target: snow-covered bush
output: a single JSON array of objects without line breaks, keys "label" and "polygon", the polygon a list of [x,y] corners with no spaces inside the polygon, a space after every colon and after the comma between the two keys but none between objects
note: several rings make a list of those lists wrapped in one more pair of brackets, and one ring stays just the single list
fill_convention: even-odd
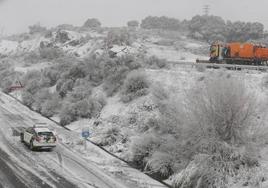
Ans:
[{"label": "snow-covered bush", "polygon": [[[179,98],[175,96],[169,95],[165,92],[157,92],[162,90],[158,87],[153,87],[152,92],[154,96],[154,101],[160,113],[158,117],[150,120],[146,123],[147,128],[143,130],[145,136],[140,136],[136,139],[132,140],[132,146],[130,151],[133,162],[137,162],[138,166],[146,169],[148,173],[155,175],[160,178],[166,178],[170,175],[182,171],[190,162],[189,170],[193,170],[193,172],[186,171],[181,180],[177,181],[179,177],[174,180],[183,184],[176,184],[177,187],[184,186],[194,187],[197,182],[204,183],[205,188],[208,182],[216,182],[225,181],[227,172],[219,170],[223,169],[229,172],[228,177],[232,177],[231,171],[237,173],[237,164],[247,167],[249,171],[258,165],[257,151],[251,151],[247,146],[251,144],[252,140],[251,135],[249,135],[251,125],[254,125],[254,112],[256,108],[254,99],[252,101],[252,94],[248,92],[244,86],[242,81],[227,76],[223,73],[217,74],[207,75],[205,80],[187,91],[185,96]],[[209,166],[191,167],[191,159],[201,154],[206,156],[213,161],[208,162]],[[213,173],[212,169],[217,169],[217,173]],[[245,146],[243,150],[241,144]],[[146,138],[147,134],[151,136]],[[206,179],[200,179],[201,176]]]},{"label": "snow-covered bush", "polygon": [[38,22],[37,24],[35,24],[31,26],[29,26],[29,33],[32,34],[41,33],[45,33],[47,31],[46,27],[41,26]]},{"label": "snow-covered bush", "polygon": [[89,97],[90,96],[92,92],[92,88],[91,86],[87,84],[88,85],[80,85],[73,88],[72,91],[70,91],[67,95],[67,100],[70,102],[74,102],[82,100]]},{"label": "snow-covered bush", "polygon": [[166,68],[167,66],[167,61],[164,59],[160,59],[155,56],[150,56],[149,58],[145,58],[144,61],[145,67],[157,69]]},{"label": "snow-covered bush", "polygon": [[241,183],[241,185],[250,184],[253,186],[257,185],[262,181],[263,175],[261,179],[257,173],[258,179],[253,176],[249,177],[245,177],[244,171],[251,172],[257,169],[261,170],[256,159],[251,156],[247,156],[237,148],[224,143],[215,143],[211,143],[214,147],[213,153],[207,154],[198,154],[194,156],[192,161],[188,164],[187,168],[179,172],[172,177],[174,187],[177,188],[203,187],[210,188],[219,187],[224,188],[228,188],[234,183]]},{"label": "snow-covered bush", "polygon": [[27,52],[24,54],[23,59],[26,63],[28,65],[35,64],[39,62],[41,60],[39,51],[35,50],[36,51]]},{"label": "snow-covered bush", "polygon": [[51,95],[48,90],[49,89],[46,89],[44,88],[39,90],[35,93],[34,98],[34,102],[32,106],[33,106],[33,108],[39,112],[41,112],[42,108],[42,104],[51,97]]},{"label": "snow-covered bush", "polygon": [[47,117],[51,117],[56,114],[59,110],[60,106],[60,101],[59,97],[55,94],[53,94],[50,99],[48,99],[43,103],[41,105],[41,114]]},{"label": "snow-covered bush", "polygon": [[105,40],[106,46],[106,47],[110,48],[114,45],[124,46],[125,45],[131,45],[133,42],[133,37],[130,32],[126,29],[114,29],[110,31],[109,31],[107,36]]},{"label": "snow-covered bush", "polygon": [[122,92],[122,96],[121,98],[123,102],[128,102],[132,100],[141,96],[147,95],[149,91],[149,81],[147,80],[145,72],[144,72],[140,70],[137,70],[130,72],[126,79],[123,86]]},{"label": "snow-covered bush", "polygon": [[135,20],[132,20],[127,22],[127,26],[131,28],[135,28],[139,27],[139,21]]},{"label": "snow-covered bush", "polygon": [[197,86],[190,91],[186,102],[188,117],[191,117],[189,124],[195,124],[197,129],[201,124],[203,130],[207,130],[205,135],[219,138],[230,143],[240,143],[247,140],[246,130],[253,124],[256,117],[256,103],[254,94],[248,92],[243,81],[232,77],[228,78],[224,75],[217,75],[210,76],[206,79],[203,86],[199,81]]},{"label": "snow-covered bush", "polygon": [[74,85],[74,81],[70,79],[59,79],[57,83],[56,88],[57,91],[61,97],[65,97],[69,90],[70,91],[72,90]]},{"label": "snow-covered bush", "polygon": [[64,55],[64,52],[61,50],[55,47],[45,47],[43,48],[39,48],[40,57],[44,59],[51,60],[57,59],[58,58]]},{"label": "snow-covered bush", "polygon": [[71,123],[72,122],[76,120],[76,116],[75,111],[73,107],[73,104],[71,103],[65,102],[62,106],[62,108],[60,114],[60,123],[63,127],[64,126]]},{"label": "snow-covered bush", "polygon": [[118,139],[122,137],[121,134],[121,132],[119,128],[117,127],[113,127],[106,130],[106,131],[102,133],[102,137],[99,143],[98,144],[102,146],[109,146],[115,143]]},{"label": "snow-covered bush", "polygon": [[31,107],[34,102],[34,98],[33,94],[29,93],[31,92],[23,91],[22,94],[22,100],[23,104],[24,104],[29,107]]},{"label": "snow-covered bush", "polygon": [[123,67],[119,67],[114,74],[109,75],[105,80],[104,85],[104,89],[107,93],[108,96],[111,96],[118,91],[118,90],[123,84],[124,80],[126,77],[127,73],[127,69],[126,69]]},{"label": "snow-covered bush", "polygon": [[93,108],[92,105],[91,101],[89,101],[85,99],[78,101],[73,103],[72,107],[73,107],[74,114],[76,117],[87,118],[91,118],[92,108]]},{"label": "snow-covered bush", "polygon": [[92,29],[101,27],[101,23],[98,19],[94,18],[89,18],[91,19],[87,19],[83,26],[85,28],[91,28]]},{"label": "snow-covered bush", "polygon": [[145,134],[132,140],[131,146],[130,151],[131,149],[131,159],[136,165],[140,167],[144,167],[146,163],[147,163],[149,158],[157,148],[159,148],[161,141],[156,135],[152,134]]},{"label": "snow-covered bush", "polygon": [[15,84],[17,85],[19,80],[16,79],[19,79],[21,76],[21,74],[17,72],[12,68],[10,66],[8,63],[2,63],[0,66],[0,86],[2,90],[2,91],[7,93],[10,92],[9,88]]},{"label": "snow-covered bush", "polygon": [[158,173],[164,178],[166,178],[173,174],[174,162],[174,157],[169,153],[157,151],[155,152],[154,152],[146,164],[145,171],[146,171],[151,174]]},{"label": "snow-covered bush", "polygon": [[62,30],[58,30],[56,33],[55,41],[58,42],[63,43],[67,43],[65,42],[70,41],[69,35],[67,31]]},{"label": "snow-covered bush", "polygon": [[43,71],[43,76],[49,80],[49,86],[54,86],[57,82],[60,76],[57,70],[53,69],[48,69],[48,68]]},{"label": "snow-covered bush", "polygon": [[180,28],[180,21],[174,18],[169,18],[164,16],[160,17],[157,17],[149,16],[144,19],[143,19],[141,24],[141,28],[148,29],[156,29],[173,30],[179,30]]},{"label": "snow-covered bush", "polygon": [[125,79],[129,71],[130,71],[128,66],[124,65],[127,63],[131,63],[126,61],[128,59],[120,58],[116,58],[118,59],[107,61],[105,62],[103,71],[105,76],[104,80],[104,84],[103,86],[105,91],[107,92],[108,96],[110,96],[117,92],[119,88],[123,85]]},{"label": "snow-covered bush", "polygon": [[39,82],[39,80],[36,80],[32,79],[34,80],[29,80],[25,86],[25,89],[24,90],[32,94],[34,94],[40,90],[41,88]]}]

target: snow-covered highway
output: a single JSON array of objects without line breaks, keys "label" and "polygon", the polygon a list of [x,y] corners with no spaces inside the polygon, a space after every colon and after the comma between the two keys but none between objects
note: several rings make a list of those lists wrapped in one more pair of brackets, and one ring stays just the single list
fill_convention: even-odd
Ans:
[{"label": "snow-covered highway", "polygon": [[[52,122],[27,108],[12,98],[0,92],[0,187],[10,188],[39,187],[60,187],[64,188],[79,187],[109,188],[138,187],[166,187],[159,183],[134,170],[129,170],[137,174],[137,177],[143,177],[141,181],[143,181],[142,186],[134,183],[127,179],[127,177],[121,179],[120,176],[116,176],[111,173],[102,166],[100,168],[97,163],[82,157],[71,147],[62,140],[69,139],[74,136],[79,137],[79,135],[72,135],[72,133],[60,127],[55,126]],[[59,139],[59,142],[56,148],[52,151],[31,151],[24,145],[20,141],[18,136],[13,135],[13,130],[20,126],[28,127],[33,125],[38,122],[47,123],[49,127],[55,131]],[[93,146],[89,146],[89,149],[98,150]]]}]

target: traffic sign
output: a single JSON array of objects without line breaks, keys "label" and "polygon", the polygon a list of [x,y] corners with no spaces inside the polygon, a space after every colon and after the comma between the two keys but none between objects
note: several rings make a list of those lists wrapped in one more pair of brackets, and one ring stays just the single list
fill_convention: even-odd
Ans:
[{"label": "traffic sign", "polygon": [[82,131],[82,137],[84,138],[88,138],[90,135],[89,128],[83,128]]}]

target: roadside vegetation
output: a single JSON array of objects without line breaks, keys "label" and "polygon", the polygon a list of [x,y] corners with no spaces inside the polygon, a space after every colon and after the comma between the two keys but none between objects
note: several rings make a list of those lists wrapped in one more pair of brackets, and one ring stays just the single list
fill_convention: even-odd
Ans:
[{"label": "roadside vegetation", "polygon": [[[74,47],[96,39],[88,34],[80,39],[72,41],[65,30],[73,31],[78,33],[92,31],[104,34],[98,47],[99,53],[90,53],[86,56],[81,57],[77,54],[70,54],[52,43],[41,42],[38,49],[15,57],[29,66],[44,62],[51,62],[49,66],[41,70],[30,70],[24,73],[16,72],[12,63],[7,57],[0,65],[0,86],[5,93],[12,92],[8,89],[18,80],[22,82],[21,99],[25,105],[47,117],[58,117],[61,125],[66,126],[81,119],[93,119],[95,128],[101,127],[100,138],[97,143],[105,147],[112,147],[119,143],[127,148],[117,148],[113,151],[125,152],[122,156],[136,167],[161,180],[170,179],[174,188],[189,188],[193,187],[220,188],[238,187],[244,185],[251,187],[258,186],[265,179],[262,173],[258,156],[259,150],[266,139],[259,128],[265,115],[261,109],[263,101],[258,101],[254,93],[249,90],[243,81],[223,72],[213,73],[200,66],[192,70],[203,76],[182,95],[168,91],[160,85],[153,85],[147,75],[146,70],[156,71],[160,69],[170,72],[171,66],[165,60],[139,52],[135,53],[126,52],[120,55],[112,50],[113,47],[123,47],[135,45],[140,39],[145,41],[153,35],[161,39],[152,43],[164,47],[173,47],[177,49],[182,49],[182,35],[203,42],[210,42],[215,40],[230,41],[234,40],[244,42],[250,40],[259,40],[265,36],[262,24],[258,23],[231,22],[215,16],[196,16],[189,20],[180,21],[174,18],[149,16],[141,21],[132,20],[127,23],[127,27],[121,28],[103,28],[99,20],[93,18],[88,20],[80,27],[64,24],[51,29],[44,28],[38,24],[29,27],[29,33],[19,36],[12,36],[14,40],[28,39],[36,35],[41,35],[48,38],[56,35],[54,43],[69,44]],[[127,108],[134,108],[130,114],[115,115],[106,119],[99,118],[103,110],[111,98],[118,98],[118,103]],[[262,88],[267,90],[268,86],[267,76],[263,79]]]},{"label": "roadside vegetation", "polygon": [[[170,97],[169,94],[159,94],[159,89],[155,94],[155,98],[160,114],[158,118],[149,121],[149,129],[132,141],[131,150],[132,160],[150,174],[157,176],[159,178],[165,179],[172,175],[173,186],[177,188],[204,187],[228,187],[246,184],[254,187],[260,184],[264,179],[263,175],[259,167],[258,154],[258,145],[263,141],[258,134],[258,118],[263,118],[265,114],[258,113],[257,102],[253,94],[247,90],[242,80],[238,80],[224,75],[218,75],[208,76],[205,80],[192,87],[182,98],[176,97]],[[252,169],[256,173],[251,176]],[[244,179],[246,175],[249,179]]]}]

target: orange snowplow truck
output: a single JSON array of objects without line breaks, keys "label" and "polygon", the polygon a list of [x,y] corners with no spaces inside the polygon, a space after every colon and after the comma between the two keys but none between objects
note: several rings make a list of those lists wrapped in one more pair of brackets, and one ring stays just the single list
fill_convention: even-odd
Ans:
[{"label": "orange snowplow truck", "polygon": [[238,43],[234,42],[236,43],[213,43],[210,48],[210,63],[219,63],[236,64],[257,65],[267,65],[268,59],[268,50],[265,46],[252,44],[253,43]]}]

